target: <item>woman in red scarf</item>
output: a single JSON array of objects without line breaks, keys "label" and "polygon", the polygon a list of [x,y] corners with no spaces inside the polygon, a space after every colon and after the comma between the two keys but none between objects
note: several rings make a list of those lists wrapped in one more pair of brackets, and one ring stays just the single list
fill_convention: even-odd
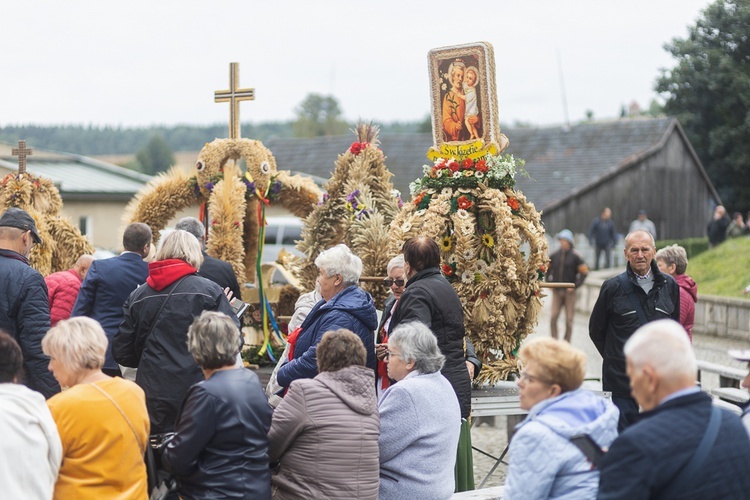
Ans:
[{"label": "woman in red scarf", "polygon": [[237,343],[242,346],[240,323],[220,286],[197,274],[203,259],[200,243],[192,234],[177,229],[165,238],[155,257],[155,261],[149,263],[149,275],[145,283],[134,290],[124,304],[124,317],[112,345],[113,356],[120,365],[137,368],[136,382],[144,390],[151,423],[151,434],[173,432],[179,409],[189,388],[204,379],[203,373],[187,349],[187,332],[194,319],[206,310],[222,312],[231,318],[237,327]]}]

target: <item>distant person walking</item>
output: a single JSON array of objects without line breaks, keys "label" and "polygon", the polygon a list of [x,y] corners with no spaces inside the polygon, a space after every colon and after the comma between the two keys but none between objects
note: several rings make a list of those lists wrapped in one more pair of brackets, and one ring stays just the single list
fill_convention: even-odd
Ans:
[{"label": "distant person walking", "polygon": [[655,225],[647,216],[647,212],[644,210],[640,210],[636,219],[632,221],[629,228],[628,233],[631,233],[637,230],[645,230],[649,232],[653,236],[656,241],[657,237]]},{"label": "distant person walking", "polygon": [[574,244],[573,233],[567,229],[563,229],[556,237],[559,242],[559,247],[550,257],[550,264],[545,277],[546,281],[554,283],[575,283],[575,288],[552,289],[551,333],[554,338],[559,338],[557,324],[562,308],[565,307],[565,338],[566,342],[571,342],[574,322],[576,295],[576,290],[584,281],[588,273],[588,269],[581,254],[573,248]]},{"label": "distant person walking", "polygon": [[595,270],[600,270],[600,257],[603,252],[604,256],[604,268],[611,268],[611,252],[617,240],[615,228],[610,208],[605,207],[600,215],[593,219],[588,234],[588,238],[591,246],[595,247]]},{"label": "distant person walking", "polygon": [[727,228],[726,234],[728,238],[735,238],[747,235],[748,233],[746,226],[741,213],[739,212],[734,212],[732,220]]},{"label": "distant person walking", "polygon": [[721,204],[715,208],[713,217],[707,226],[707,234],[710,247],[714,247],[725,241],[727,231],[730,221],[725,209]]}]

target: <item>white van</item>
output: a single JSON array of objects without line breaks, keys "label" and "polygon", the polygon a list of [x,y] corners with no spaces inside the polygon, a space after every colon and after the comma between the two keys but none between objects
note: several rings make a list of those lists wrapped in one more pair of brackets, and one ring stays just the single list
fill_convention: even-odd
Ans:
[{"label": "white van", "polygon": [[262,263],[274,262],[282,248],[293,254],[303,257],[304,255],[296,249],[296,241],[300,240],[303,224],[299,218],[292,216],[276,216],[272,217],[268,217],[265,235],[265,240]]}]

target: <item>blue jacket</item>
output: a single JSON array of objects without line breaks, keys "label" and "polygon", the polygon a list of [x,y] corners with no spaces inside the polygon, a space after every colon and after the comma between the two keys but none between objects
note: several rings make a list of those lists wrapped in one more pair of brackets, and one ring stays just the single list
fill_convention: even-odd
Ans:
[{"label": "blue jacket", "polygon": [[301,326],[302,329],[294,348],[294,359],[281,367],[277,374],[277,382],[283,387],[288,387],[293,380],[304,378],[314,378],[318,373],[316,352],[317,346],[324,334],[329,331],[344,328],[349,329],[360,337],[367,351],[367,367],[376,370],[376,360],[374,348],[374,337],[373,332],[377,325],[377,315],[373,300],[369,293],[365,292],[356,286],[349,286],[337,294],[327,302],[322,300],[314,306]]},{"label": "blue jacket", "polygon": [[76,301],[71,313],[71,317],[80,316],[86,316],[96,320],[100,323],[109,340],[104,368],[117,370],[118,366],[113,357],[111,351],[112,339],[117,332],[123,317],[123,305],[131,293],[141,284],[145,282],[148,275],[148,265],[139,254],[127,252],[116,257],[94,261],[81,285]]},{"label": "blue jacket", "polygon": [[641,420],[627,428],[614,442],[602,461],[599,494],[598,499],[644,499],[655,498],[667,500],[673,498],[682,500],[699,499],[750,499],[750,441],[738,416],[723,410],[720,428],[715,442],[698,472],[682,487],[668,495],[665,489],[669,486],[694,455],[707,428],[712,406],[711,397],[703,392],[696,392],[664,402],[652,410],[642,413]]},{"label": "blue jacket", "polygon": [[5,249],[0,249],[0,323],[0,329],[6,332],[15,339],[21,348],[24,360],[23,365],[25,372],[24,384],[49,398],[60,391],[60,387],[48,369],[49,358],[44,355],[41,348],[41,341],[50,327],[50,313],[47,287],[41,274],[30,266],[28,260],[19,253]]},{"label": "blue jacket", "polygon": [[585,433],[591,436],[600,447],[608,447],[617,436],[619,412],[611,402],[583,389],[578,389],[538,403],[531,409],[527,418],[518,425],[510,445],[510,463],[504,493],[505,500],[554,498],[581,499],[596,498],[600,472],[591,469],[591,465],[577,447],[568,440],[572,436]]}]

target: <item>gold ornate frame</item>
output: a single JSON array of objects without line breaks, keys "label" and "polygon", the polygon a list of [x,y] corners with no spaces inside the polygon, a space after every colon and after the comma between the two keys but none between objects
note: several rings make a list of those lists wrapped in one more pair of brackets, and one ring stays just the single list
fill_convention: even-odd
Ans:
[{"label": "gold ornate frame", "polygon": [[[450,77],[447,73],[449,65],[458,58],[467,62],[476,63],[476,67],[479,71],[476,85],[479,89],[477,93],[482,131],[480,138],[485,145],[502,143],[499,125],[497,97],[495,78],[494,49],[489,42],[477,42],[467,44],[432,49],[428,54],[431,89],[433,134],[435,147],[439,150],[443,144],[468,144],[475,143],[477,139],[450,140],[444,135],[443,120],[443,99],[450,91]],[[469,134],[467,129],[463,134]]]}]

